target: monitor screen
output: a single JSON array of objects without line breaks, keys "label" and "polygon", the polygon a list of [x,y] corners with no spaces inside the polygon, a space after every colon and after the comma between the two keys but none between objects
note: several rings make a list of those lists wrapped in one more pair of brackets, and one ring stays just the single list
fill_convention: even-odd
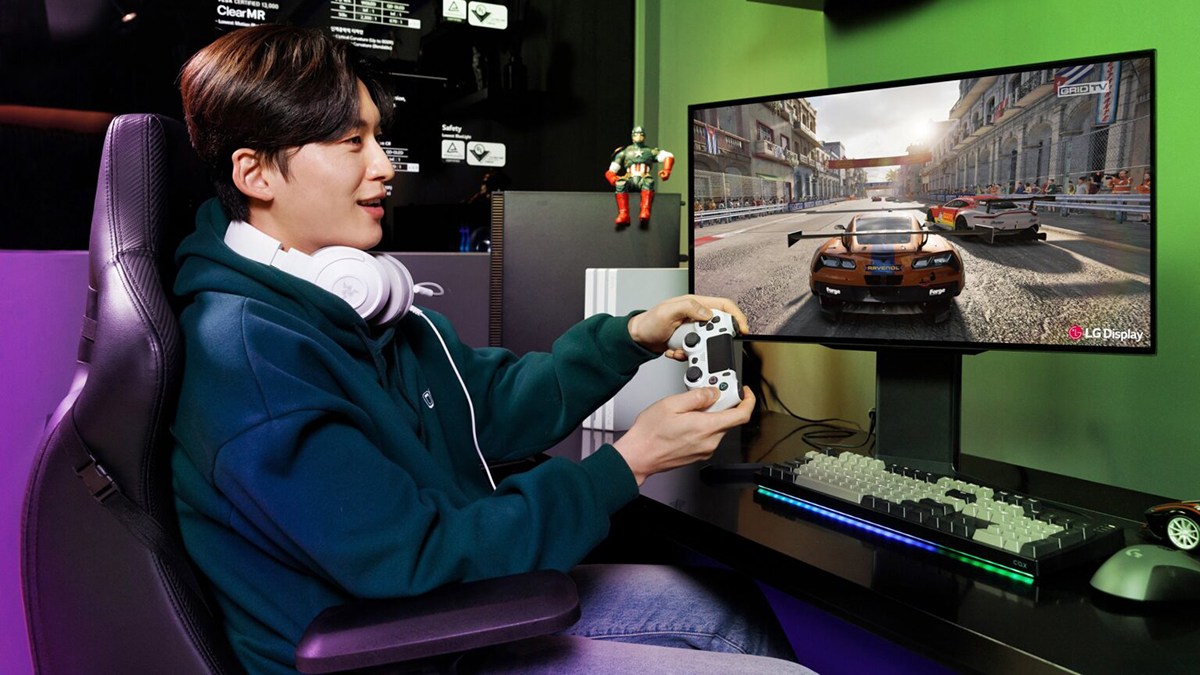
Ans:
[{"label": "monitor screen", "polygon": [[688,106],[693,138],[690,157],[691,273],[694,293],[733,298],[748,316],[752,338],[874,348],[1028,349],[1116,353],[1152,353],[1155,348],[1155,220],[1153,184],[1155,125],[1154,51],[1143,51],[823,90],[795,92]]}]

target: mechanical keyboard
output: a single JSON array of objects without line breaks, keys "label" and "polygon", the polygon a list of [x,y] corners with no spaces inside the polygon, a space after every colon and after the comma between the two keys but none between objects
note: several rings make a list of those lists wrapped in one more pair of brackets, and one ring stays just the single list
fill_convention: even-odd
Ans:
[{"label": "mechanical keyboard", "polygon": [[997,566],[1028,579],[1087,562],[1103,560],[1124,545],[1122,526],[1117,519],[939,474],[916,470],[847,451],[836,455],[813,451],[798,459],[765,467],[755,475],[757,501],[770,500],[813,511],[833,511],[868,529],[933,546],[974,565]]}]

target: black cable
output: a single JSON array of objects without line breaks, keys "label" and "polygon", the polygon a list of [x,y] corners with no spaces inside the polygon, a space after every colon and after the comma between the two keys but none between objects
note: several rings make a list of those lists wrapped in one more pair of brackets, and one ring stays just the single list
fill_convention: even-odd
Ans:
[{"label": "black cable", "polygon": [[[876,424],[875,409],[869,410],[870,425],[863,442],[856,444],[827,444],[823,447],[829,448],[848,449],[856,449],[861,448],[873,443],[874,439],[874,431]],[[859,432],[851,432],[848,430],[841,430],[847,432],[842,437],[847,437]]]},{"label": "black cable", "polygon": [[[777,387],[761,374],[761,366],[759,369],[759,379],[764,386],[764,388],[788,415],[796,419],[813,424],[839,422],[852,425],[860,432],[862,427],[857,423],[853,421],[840,418],[832,418],[816,419],[808,418],[798,414],[791,410],[781,398],[778,393]],[[751,345],[747,345],[746,353],[748,353],[761,363],[761,359]],[[762,403],[765,409],[766,403],[765,400]]]},{"label": "black cable", "polygon": [[[796,434],[801,432],[801,441],[813,448],[823,451],[830,448],[843,449],[856,449],[874,445],[875,409],[869,410],[870,426],[863,441],[856,444],[834,444],[817,442],[824,440],[849,438],[862,432],[861,426],[856,422],[840,418],[832,418],[814,419],[805,417],[792,411],[781,398],[775,385],[762,375],[760,366],[758,376],[764,389],[789,416],[806,423],[789,432],[777,441],[754,461],[759,461],[774,452],[782,443]],[[761,363],[761,359],[749,344],[745,352]],[[853,429],[835,424],[851,425]],[[761,404],[766,408],[765,396]]]}]

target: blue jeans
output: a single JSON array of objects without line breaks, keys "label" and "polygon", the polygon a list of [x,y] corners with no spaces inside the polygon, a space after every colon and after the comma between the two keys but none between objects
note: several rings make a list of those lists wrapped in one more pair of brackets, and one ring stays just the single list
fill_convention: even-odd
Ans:
[{"label": "blue jeans", "polygon": [[582,565],[570,571],[579,588],[582,617],[575,625],[556,636],[531,640],[490,653],[482,666],[472,672],[561,675],[618,673],[711,675],[812,674],[809,670],[795,663],[792,649],[765,599],[752,582],[732,573],[707,568],[691,569],[649,565]]}]

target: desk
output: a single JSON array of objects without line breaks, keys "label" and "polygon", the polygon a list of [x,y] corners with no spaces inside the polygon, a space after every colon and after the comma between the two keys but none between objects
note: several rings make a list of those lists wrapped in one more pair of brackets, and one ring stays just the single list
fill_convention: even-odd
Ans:
[{"label": "desk", "polygon": [[[1094,592],[1087,583],[1096,565],[1069,570],[1027,585],[966,567],[942,557],[837,526],[830,522],[788,517],[756,503],[751,483],[714,484],[698,465],[651,477],[642,488],[642,496],[619,515],[620,523],[636,523],[646,536],[668,538],[701,554],[742,571],[801,600],[955,668],[983,673],[1191,673],[1200,667],[1200,612],[1197,606],[1155,608],[1117,601]],[[999,487],[1091,508],[1083,499],[1110,506],[1104,511],[1130,519],[1127,543],[1141,542],[1134,519],[1142,507],[1165,500],[966,456],[962,458],[959,471]],[[799,424],[786,415],[767,413],[760,421],[726,438],[710,463],[771,462],[793,458],[810,449],[791,434]],[[586,451],[607,439],[604,434],[584,430],[575,435]]]}]

